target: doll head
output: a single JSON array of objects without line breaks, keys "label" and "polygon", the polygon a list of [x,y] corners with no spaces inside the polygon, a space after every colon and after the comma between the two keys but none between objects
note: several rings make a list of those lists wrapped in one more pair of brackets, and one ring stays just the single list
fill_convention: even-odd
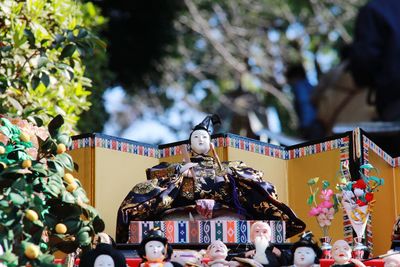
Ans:
[{"label": "doll head", "polygon": [[124,255],[119,251],[108,244],[101,243],[96,246],[95,249],[90,250],[82,255],[80,262],[80,266],[91,267],[126,267],[126,261]]},{"label": "doll head", "polygon": [[208,153],[210,149],[212,126],[216,124],[220,124],[220,118],[215,114],[213,115],[209,115],[199,124],[194,127],[191,132],[189,136],[189,141],[192,152],[196,153],[197,154],[206,154]]},{"label": "doll head", "polygon": [[351,248],[346,241],[342,240],[338,240],[333,244],[332,248],[332,252],[333,260],[334,258],[336,264],[344,264],[348,263],[351,258],[352,249]]},{"label": "doll head", "polygon": [[254,245],[257,239],[265,239],[269,242],[271,238],[271,229],[268,223],[266,222],[261,221],[257,221],[251,226],[250,231],[250,240]]},{"label": "doll head", "polygon": [[219,240],[215,240],[208,246],[207,250],[207,254],[211,261],[212,260],[222,260],[226,259],[227,255],[228,255],[228,251],[227,247],[223,242]]},{"label": "doll head", "polygon": [[[383,258],[384,262],[384,267],[396,267],[400,266],[400,254],[394,254]],[[388,250],[388,254],[395,253],[393,250],[390,250],[389,252]]]},{"label": "doll head", "polygon": [[140,248],[138,252],[140,257],[145,260],[150,261],[164,261],[169,259],[172,253],[172,249],[169,245],[167,239],[163,236],[161,231],[157,229],[153,229],[148,231],[147,235],[144,237],[140,244]]},{"label": "doll head", "polygon": [[111,256],[103,254],[101,255],[100,255],[96,258],[93,266],[96,267],[115,267],[114,261]]},{"label": "doll head", "polygon": [[198,154],[206,154],[209,152],[211,139],[210,135],[208,131],[204,129],[197,129],[192,132],[190,138],[190,144],[192,151]]},{"label": "doll head", "polygon": [[318,245],[312,240],[313,234],[310,232],[305,232],[305,233],[301,235],[300,240],[294,243],[291,249],[293,254],[294,260],[294,264],[299,267],[306,267],[313,266],[314,263],[319,263],[319,259],[321,256],[322,252]]}]

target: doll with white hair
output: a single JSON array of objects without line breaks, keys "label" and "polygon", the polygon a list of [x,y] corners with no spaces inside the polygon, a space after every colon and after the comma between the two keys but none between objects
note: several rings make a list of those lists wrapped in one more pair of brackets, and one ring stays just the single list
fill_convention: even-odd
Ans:
[{"label": "doll with white hair", "polygon": [[262,267],[270,267],[287,266],[290,261],[290,257],[287,253],[282,251],[276,247],[271,243],[271,229],[268,223],[263,221],[257,221],[251,226],[250,233],[250,240],[255,248],[249,251],[244,254],[245,258],[249,258],[252,260],[245,260],[241,258],[234,258],[240,262],[248,263],[253,266]]}]

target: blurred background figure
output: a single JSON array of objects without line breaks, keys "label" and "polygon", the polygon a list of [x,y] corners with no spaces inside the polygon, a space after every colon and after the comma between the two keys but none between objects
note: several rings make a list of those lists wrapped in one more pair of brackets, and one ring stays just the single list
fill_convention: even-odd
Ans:
[{"label": "blurred background figure", "polygon": [[287,82],[291,86],[293,93],[295,97],[294,102],[295,109],[299,118],[299,126],[300,134],[303,138],[308,139],[314,139],[323,137],[324,133],[322,126],[317,119],[317,111],[312,99],[315,87],[311,84],[307,78],[305,70],[302,64],[298,63],[299,64],[294,64],[288,67],[286,74]]},{"label": "blurred background figure", "polygon": [[369,102],[374,103],[376,107],[380,120],[387,121],[396,121],[400,120],[400,15],[400,1],[396,0],[372,0],[360,9],[355,24],[354,40],[349,55],[349,68],[357,85],[369,88]]}]

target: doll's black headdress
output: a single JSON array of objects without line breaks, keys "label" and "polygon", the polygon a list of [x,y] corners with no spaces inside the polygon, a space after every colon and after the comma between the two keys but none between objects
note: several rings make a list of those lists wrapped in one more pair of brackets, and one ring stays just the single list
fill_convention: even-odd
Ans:
[{"label": "doll's black headdress", "polygon": [[165,247],[166,251],[164,252],[165,258],[165,260],[171,259],[170,258],[172,254],[172,248],[168,243],[168,239],[164,237],[163,233],[159,228],[156,228],[148,230],[145,236],[142,240],[140,244],[140,248],[138,251],[139,256],[143,259],[145,259],[146,254],[145,250],[145,246],[148,242],[153,241],[160,241]]},{"label": "doll's black headdress", "polygon": [[207,131],[210,134],[210,136],[213,131],[213,127],[216,125],[221,124],[221,122],[220,118],[217,114],[213,114],[205,117],[202,122],[196,125],[192,130],[189,137],[189,141],[192,134],[195,130],[203,130]]}]

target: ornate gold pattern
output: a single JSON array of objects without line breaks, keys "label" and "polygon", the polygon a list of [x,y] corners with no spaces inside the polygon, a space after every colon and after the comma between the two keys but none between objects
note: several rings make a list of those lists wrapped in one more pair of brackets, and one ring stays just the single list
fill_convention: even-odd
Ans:
[{"label": "ornate gold pattern", "polygon": [[134,193],[139,194],[145,194],[150,192],[154,190],[157,187],[151,182],[142,182],[144,183],[140,183],[134,186],[133,191]]},{"label": "ornate gold pattern", "polygon": [[257,212],[262,213],[266,213],[268,209],[270,209],[272,207],[268,202],[264,201],[257,204],[253,204],[253,208],[255,208]]},{"label": "ornate gold pattern", "polygon": [[184,177],[182,182],[181,195],[182,196],[190,200],[193,200],[194,198],[194,179],[190,177]]}]

